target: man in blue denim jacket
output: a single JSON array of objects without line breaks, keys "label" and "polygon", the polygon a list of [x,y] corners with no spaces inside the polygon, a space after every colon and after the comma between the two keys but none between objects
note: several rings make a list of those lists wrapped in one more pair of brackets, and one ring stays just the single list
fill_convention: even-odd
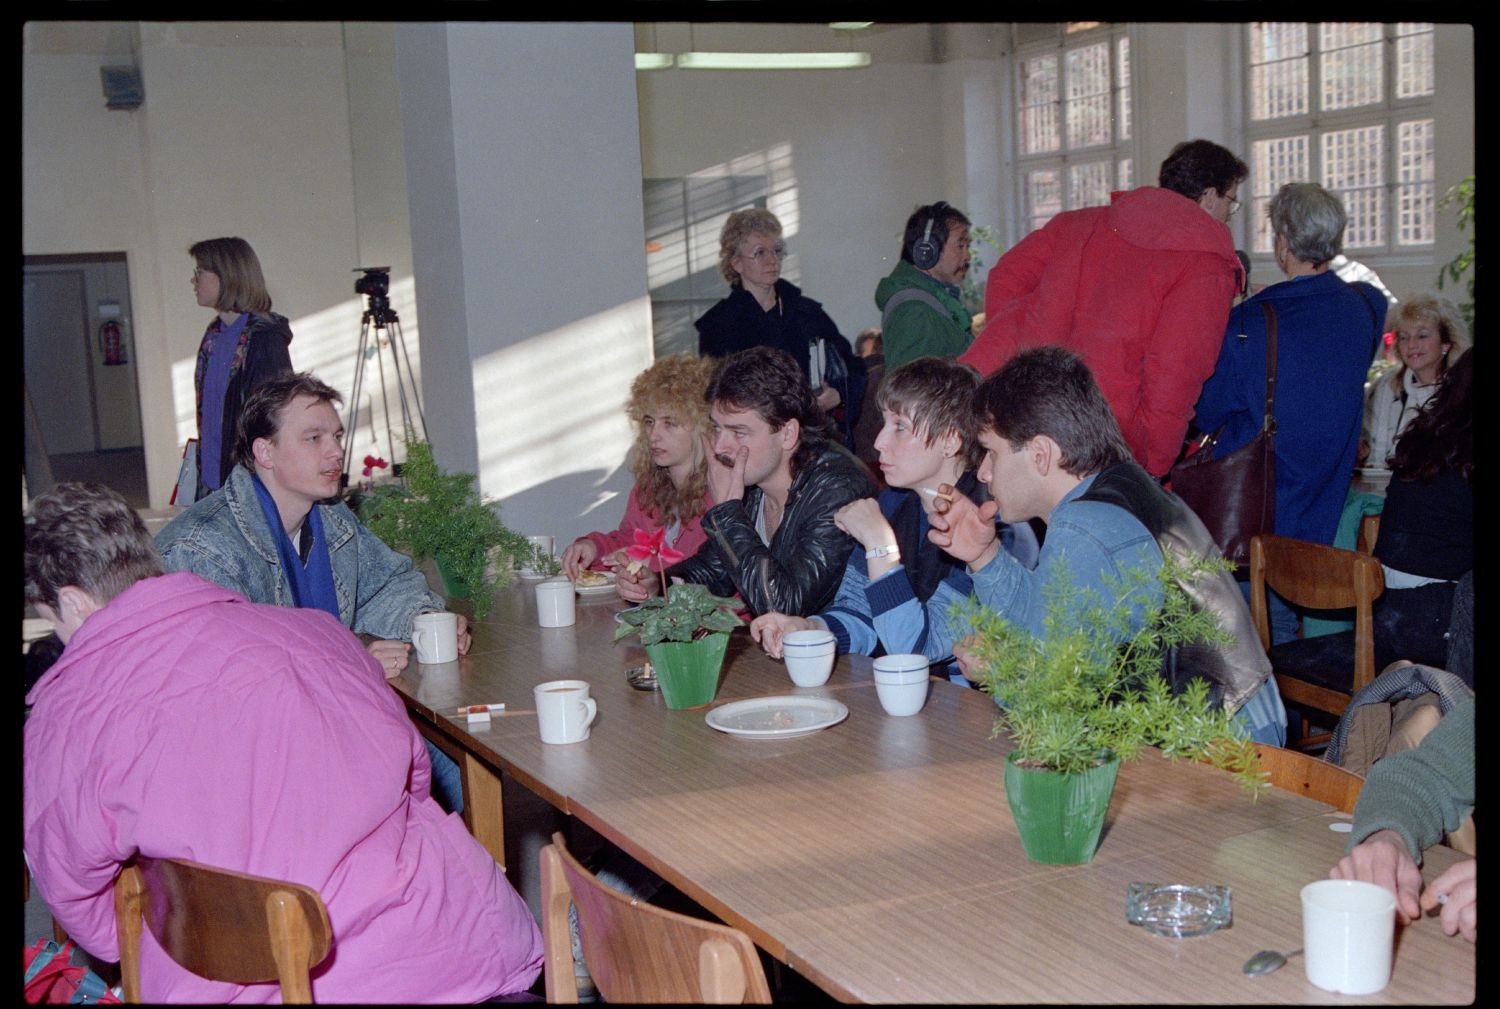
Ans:
[{"label": "man in blue denim jacket", "polygon": [[[1060,579],[1104,599],[1107,586],[1126,584],[1134,571],[1156,576],[1164,562],[1161,543],[1202,547],[1211,543],[1197,518],[1134,463],[1110,408],[1082,359],[1061,347],[1041,347],[1019,353],[981,384],[974,398],[984,456],[977,475],[988,484],[993,500],[979,506],[963,495],[938,500],[929,537],[968,566],[975,596],[985,605],[1035,635],[1044,635],[1049,586]],[[1240,641],[1215,656],[1201,672],[1210,679],[1213,693],[1234,711],[1253,739],[1284,746],[1286,717],[1270,667],[1254,635],[1243,600],[1226,573],[1227,588],[1205,584],[1206,603]],[[1029,570],[1000,547],[994,521],[997,511],[1003,521],[1016,524],[1038,516],[1048,523],[1036,570]],[[1152,578],[1149,592],[1135,605],[1137,626],[1146,607],[1160,604],[1160,588]],[[954,651],[966,675],[973,669],[961,642]]]},{"label": "man in blue denim jacket", "polygon": [[[236,464],[222,489],[200,500],[166,525],[155,539],[167,571],[190,571],[260,603],[325,609],[358,635],[391,678],[408,665],[413,619],[420,612],[445,610],[445,599],[433,592],[408,558],[386,546],[338,499],[343,458],[343,427],[334,405],[341,401],[340,393],[308,373],[285,374],[264,382],[249,395],[241,411],[235,449]],[[457,774],[452,762],[429,746],[447,807],[461,809],[461,793],[452,786]],[[458,652],[466,653],[472,639],[463,615],[459,615]]]}]

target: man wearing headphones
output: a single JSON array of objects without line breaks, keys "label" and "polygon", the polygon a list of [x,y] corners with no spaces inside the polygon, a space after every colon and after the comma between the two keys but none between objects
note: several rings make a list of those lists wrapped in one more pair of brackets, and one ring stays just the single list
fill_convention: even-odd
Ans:
[{"label": "man wearing headphones", "polygon": [[917,208],[906,223],[899,261],[893,271],[880,281],[874,298],[881,311],[886,372],[890,372],[915,358],[927,355],[953,357],[965,351],[972,341],[971,316],[962,304],[960,287],[969,270],[970,221],[962,212],[943,201]]}]

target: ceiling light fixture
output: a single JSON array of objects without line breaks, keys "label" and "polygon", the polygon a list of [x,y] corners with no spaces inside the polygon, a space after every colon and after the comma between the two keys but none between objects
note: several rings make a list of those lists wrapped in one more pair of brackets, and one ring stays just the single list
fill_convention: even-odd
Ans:
[{"label": "ceiling light fixture", "polygon": [[841,21],[829,23],[829,27],[834,30],[841,30],[854,31],[866,29],[873,25],[874,21]]},{"label": "ceiling light fixture", "polygon": [[770,53],[738,52],[687,52],[678,55],[676,65],[684,69],[745,70],[849,69],[867,67],[872,62],[869,52],[792,52]]},{"label": "ceiling light fixture", "polygon": [[655,53],[639,53],[635,54],[635,67],[636,71],[665,69],[672,67],[674,63],[674,58],[671,54]]}]

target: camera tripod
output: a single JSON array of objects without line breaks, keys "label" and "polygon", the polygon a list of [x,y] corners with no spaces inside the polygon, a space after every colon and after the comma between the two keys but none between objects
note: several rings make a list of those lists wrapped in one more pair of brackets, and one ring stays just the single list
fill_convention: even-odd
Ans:
[{"label": "camera tripod", "polygon": [[[388,349],[394,373],[403,434],[406,439],[427,439],[424,416],[398,315],[389,303],[389,266],[355,269],[365,275],[355,282],[355,292],[369,297],[368,307],[363,313],[351,396],[348,408],[342,482],[347,487],[350,475],[355,442],[354,436],[368,358],[375,357],[388,450],[394,461],[395,446],[385,373],[382,346]],[[372,399],[370,419],[372,441],[377,430]],[[393,466],[393,472],[399,474],[399,467]]]}]

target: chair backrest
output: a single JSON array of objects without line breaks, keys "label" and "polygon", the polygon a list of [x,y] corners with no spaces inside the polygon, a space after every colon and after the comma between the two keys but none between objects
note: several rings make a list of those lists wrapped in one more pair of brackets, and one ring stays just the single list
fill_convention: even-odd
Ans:
[{"label": "chair backrest", "polygon": [[1273,787],[1297,793],[1333,806],[1346,813],[1352,813],[1365,780],[1359,775],[1314,756],[1295,750],[1257,743],[1255,747],[1259,755],[1262,770],[1268,773]]},{"label": "chair backrest", "polygon": [[1356,549],[1361,553],[1371,554],[1378,539],[1381,515],[1377,513],[1361,516],[1357,537]]},{"label": "chair backrest", "polygon": [[1250,565],[1252,617],[1264,648],[1271,648],[1268,606],[1265,591],[1268,586],[1294,604],[1313,609],[1355,609],[1355,662],[1353,692],[1373,681],[1375,673],[1372,605],[1385,588],[1380,562],[1371,555],[1274,535],[1258,535],[1252,539]]},{"label": "chair backrest", "polygon": [[175,963],[206,979],[241,984],[279,981],[283,1003],[311,1003],[310,971],[326,957],[333,940],[324,902],[315,890],[300,884],[259,877],[182,860],[139,857],[123,869],[116,883],[115,900],[125,1002],[140,1002],[140,943],[142,922]]},{"label": "chair backrest", "polygon": [[578,998],[572,959],[568,907],[570,902],[576,907],[581,944],[589,974],[606,1002],[770,1003],[771,998],[756,948],[742,931],[642,903],[605,886],[567,851],[561,834],[554,834],[553,843],[541,849],[542,924],[545,946],[546,995],[549,1002],[577,1002]]}]

